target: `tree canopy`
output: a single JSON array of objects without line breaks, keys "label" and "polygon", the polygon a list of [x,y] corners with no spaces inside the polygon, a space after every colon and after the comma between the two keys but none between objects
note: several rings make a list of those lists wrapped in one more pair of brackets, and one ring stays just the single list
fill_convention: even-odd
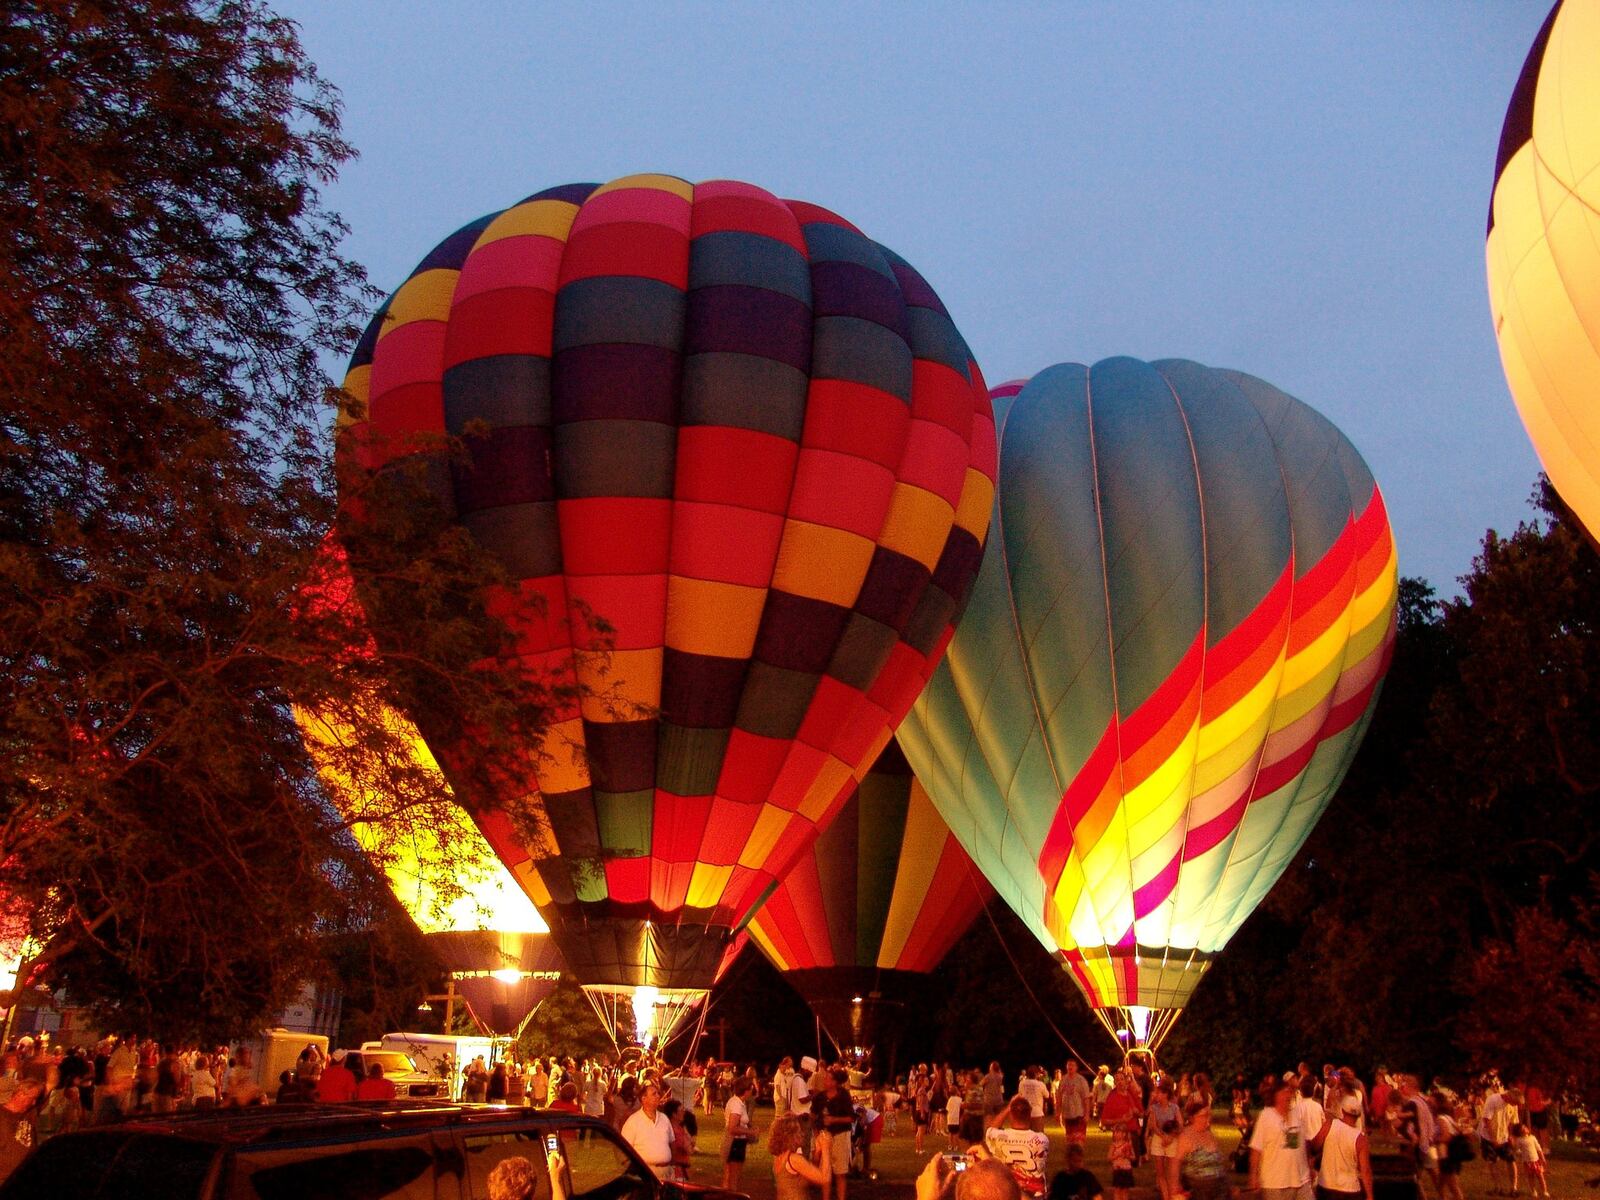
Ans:
[{"label": "tree canopy", "polygon": [[[551,690],[515,668],[512,640],[477,599],[497,575],[402,473],[336,485],[331,437],[336,394],[322,364],[348,351],[374,298],[359,267],[341,253],[345,227],[319,194],[353,153],[340,134],[338,97],[303,54],[293,25],[250,0],[20,0],[0,20],[0,345],[0,902],[29,935],[30,976],[66,984],[107,1022],[169,1035],[242,1033],[280,1009],[325,958],[318,935],[367,922],[378,909],[381,872],[349,833],[350,811],[329,799],[292,718],[295,703],[332,715],[346,732],[338,765],[367,803],[367,822],[429,828],[444,844],[438,876],[448,890],[455,863],[444,780],[418,763],[392,715],[409,689],[450,687],[461,719],[481,734],[485,761],[513,762],[543,724]],[[358,601],[327,586],[326,534],[373,488],[406,489],[418,502],[384,505],[404,517],[354,530],[345,543],[379,585]],[[371,653],[363,603],[396,608],[406,631],[404,656]]]}]

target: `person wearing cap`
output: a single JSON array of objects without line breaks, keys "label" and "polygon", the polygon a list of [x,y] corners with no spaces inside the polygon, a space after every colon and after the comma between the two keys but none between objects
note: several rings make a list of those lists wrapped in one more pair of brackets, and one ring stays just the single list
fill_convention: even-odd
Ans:
[{"label": "person wearing cap", "polygon": [[1307,1150],[1308,1136],[1302,1121],[1304,1111],[1298,1098],[1294,1074],[1290,1073],[1289,1077],[1278,1081],[1272,1089],[1270,1105],[1261,1111],[1250,1138],[1249,1191],[1260,1192],[1264,1200],[1311,1200],[1314,1194]]},{"label": "person wearing cap", "polygon": [[812,1143],[812,1126],[811,1117],[812,1105],[809,1078],[817,1067],[817,1060],[810,1056],[803,1056],[798,1069],[788,1079],[787,1111],[798,1123],[803,1153],[809,1154]]},{"label": "person wearing cap", "polygon": [[1311,1148],[1321,1150],[1321,1160],[1317,1178],[1317,1192],[1321,1200],[1373,1200],[1373,1183],[1368,1137],[1360,1127],[1364,1104],[1358,1095],[1346,1093],[1339,1099],[1338,1119],[1327,1122],[1310,1141]]}]

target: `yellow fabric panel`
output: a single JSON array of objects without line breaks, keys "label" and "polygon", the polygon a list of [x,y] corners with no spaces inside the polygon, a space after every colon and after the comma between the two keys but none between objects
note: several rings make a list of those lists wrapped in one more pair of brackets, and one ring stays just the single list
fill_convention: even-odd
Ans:
[{"label": "yellow fabric panel", "polygon": [[578,790],[589,785],[589,772],[580,750],[584,743],[582,723],[577,717],[553,724],[547,730],[535,765],[536,775],[541,791],[547,794],[558,794]]},{"label": "yellow fabric panel", "polygon": [[1204,762],[1234,743],[1248,730],[1255,728],[1270,709],[1279,691],[1287,650],[1281,650],[1276,659],[1259,681],[1230,707],[1219,713],[1200,727],[1197,758]]},{"label": "yellow fabric panel", "polygon": [[1344,664],[1344,643],[1340,644],[1338,655],[1327,662],[1319,673],[1293,692],[1285,691],[1274,710],[1271,731],[1275,733],[1297,722],[1326,701],[1336,685]]},{"label": "yellow fabric panel", "polygon": [[929,892],[950,832],[921,785],[913,776],[910,786],[907,815],[891,902],[876,963],[880,968],[894,969]]},{"label": "yellow fabric panel", "polygon": [[814,782],[810,786],[798,809],[799,814],[814,823],[820,822],[834,800],[838,797],[840,792],[854,777],[851,766],[830,753]]},{"label": "yellow fabric panel", "polygon": [[342,386],[348,397],[342,398],[336,417],[336,427],[342,427],[354,420],[349,411],[348,405],[353,402],[360,406],[364,416],[370,400],[371,363],[351,368],[347,373]]},{"label": "yellow fabric panel", "polygon": [[719,866],[701,862],[694,866],[687,892],[686,903],[690,908],[714,908],[719,904],[734,869],[731,865]]},{"label": "yellow fabric panel", "polygon": [[1199,734],[1197,720],[1192,722],[1172,754],[1166,759],[1141,782],[1126,792],[1123,805],[1134,841],[1133,854],[1139,854],[1142,841],[1148,840],[1148,828],[1152,819],[1166,819],[1168,828],[1182,810],[1182,800],[1174,809],[1173,800],[1175,792],[1187,796],[1186,784],[1193,769]]},{"label": "yellow fabric panel", "polygon": [[888,512],[878,543],[923,564],[931,572],[936,566],[948,538],[955,510],[940,496],[912,484],[897,482],[894,487]]},{"label": "yellow fabric panel", "polygon": [[1060,949],[1069,949],[1083,942],[1085,933],[1093,941],[1103,936],[1099,931],[1098,922],[1090,922],[1092,930],[1079,929],[1077,922],[1082,918],[1079,911],[1085,898],[1085,879],[1082,866],[1075,854],[1069,854],[1060,875],[1050,890],[1052,913],[1047,923]]},{"label": "yellow fabric panel", "polygon": [[792,969],[792,964],[782,955],[778,952],[775,945],[764,932],[759,917],[746,926],[751,937],[780,971],[786,971]]},{"label": "yellow fabric panel", "polygon": [[1321,676],[1329,664],[1342,660],[1344,645],[1348,638],[1350,627],[1350,608],[1347,600],[1344,610],[1332,620],[1327,629],[1286,662],[1280,689],[1284,697],[1296,692],[1312,679]]},{"label": "yellow fabric panel", "polygon": [[1600,71],[1597,67],[1596,47],[1600,45],[1600,5],[1593,0],[1566,0],[1555,19],[1542,61],[1533,114],[1532,136],[1542,161],[1565,188],[1576,191],[1589,207],[1600,207],[1600,180],[1593,175],[1600,162]]},{"label": "yellow fabric panel", "polygon": [[437,268],[418,273],[406,281],[395,294],[389,305],[386,318],[381,322],[377,340],[380,341],[402,326],[417,321],[445,321],[449,315],[451,301],[459,275],[457,270]]},{"label": "yellow fabric panel", "polygon": [[1253,724],[1240,730],[1234,741],[1218,748],[1197,762],[1193,790],[1196,795],[1203,794],[1230,777],[1258,754],[1268,731],[1273,712],[1273,702],[1277,699],[1274,685],[1268,704],[1262,707]]},{"label": "yellow fabric panel", "polygon": [[593,693],[586,687],[580,699],[583,718],[595,723],[613,723],[642,720],[654,715],[660,704],[664,653],[660,647],[631,650],[611,650],[602,655],[605,673],[595,676]]},{"label": "yellow fabric panel", "polygon": [[[463,809],[453,806],[436,815],[443,837],[426,827],[399,832],[360,818],[361,814],[382,803],[337,769],[328,756],[338,746],[350,744],[354,731],[297,705],[292,711],[307,749],[330,796],[340,806],[359,845],[382,864],[391,891],[423,932],[487,929],[545,932],[549,929],[514,876],[509,872]],[[412,764],[425,771],[438,772],[434,758],[407,718],[393,709],[384,714],[393,731],[405,737],[409,730]],[[460,894],[444,898],[437,885],[447,844],[457,866],[453,881]],[[449,786],[441,777],[437,786],[448,795]]]},{"label": "yellow fabric panel", "polygon": [[578,205],[566,201],[544,199],[516,206],[501,213],[483,231],[475,244],[475,248],[506,238],[520,236],[545,236],[563,242],[568,238],[573,221],[578,211]]},{"label": "yellow fabric panel", "polygon": [[1107,828],[1116,815],[1122,799],[1119,772],[1113,771],[1100,793],[1073,827],[1072,834],[1074,845],[1084,852],[1096,845],[1106,833]]},{"label": "yellow fabric panel", "polygon": [[873,541],[844,530],[791,519],[786,521],[773,578],[773,588],[849,608],[855,603],[875,548]]},{"label": "yellow fabric panel", "polygon": [[671,193],[687,201],[693,200],[694,185],[680,178],[663,174],[643,173],[623,177],[601,185],[591,194],[591,198],[613,191],[631,188],[651,188]]},{"label": "yellow fabric panel", "polygon": [[976,536],[981,544],[986,540],[993,505],[994,483],[980,471],[969,467],[966,474],[955,515],[955,524]]},{"label": "yellow fabric panel", "polygon": [[739,857],[739,865],[752,869],[760,869],[788,825],[793,814],[777,806],[769,803],[763,805],[762,810]]},{"label": "yellow fabric panel", "polygon": [[673,649],[715,657],[745,659],[752,654],[767,593],[766,589],[679,576],[669,576],[666,621],[666,641]]}]

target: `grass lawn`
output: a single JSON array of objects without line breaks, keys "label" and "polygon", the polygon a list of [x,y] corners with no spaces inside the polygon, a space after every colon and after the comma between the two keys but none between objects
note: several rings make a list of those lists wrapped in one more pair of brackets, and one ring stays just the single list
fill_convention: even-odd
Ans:
[{"label": "grass lawn", "polygon": [[[897,1135],[887,1135],[873,1150],[873,1166],[877,1180],[851,1179],[848,1183],[848,1200],[907,1200],[912,1194],[912,1182],[927,1160],[928,1154],[945,1149],[931,1133],[925,1140],[925,1155],[914,1153],[910,1116],[902,1114]],[[1551,1195],[1569,1200],[1600,1200],[1600,1192],[1584,1188],[1584,1181],[1600,1176],[1600,1154],[1558,1146],[1548,1167]],[[771,1159],[764,1146],[774,1116],[770,1107],[756,1110],[758,1138],[750,1144],[740,1187],[755,1200],[774,1200]],[[700,1130],[691,1178],[695,1183],[721,1185],[721,1165],[718,1157],[723,1128],[721,1111],[697,1115]],[[1090,1129],[1085,1164],[1100,1180],[1110,1200],[1108,1159],[1109,1135]],[[1462,1178],[1466,1200],[1491,1200],[1488,1167],[1479,1159],[1465,1165]],[[1153,1168],[1148,1161],[1135,1171],[1137,1184],[1130,1200],[1159,1200]],[[1064,1167],[1065,1147],[1059,1126],[1047,1128],[1052,1144],[1049,1173]],[[1225,1153],[1233,1152],[1238,1136],[1231,1126],[1216,1126],[1216,1135]],[[1437,1200],[1430,1185],[1425,1185],[1423,1200]],[[1522,1196],[1530,1194],[1524,1179]],[[1242,1188],[1245,1177],[1236,1177]]]}]

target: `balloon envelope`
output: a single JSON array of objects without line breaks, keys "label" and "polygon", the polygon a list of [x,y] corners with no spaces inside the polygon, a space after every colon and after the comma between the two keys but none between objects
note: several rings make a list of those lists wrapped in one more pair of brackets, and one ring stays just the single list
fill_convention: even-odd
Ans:
[{"label": "balloon envelope", "polygon": [[[909,265],[832,213],[739,183],[651,175],[551,189],[470,224],[434,248],[375,318],[353,359],[345,387],[356,402],[352,444],[372,467],[424,448],[415,435],[462,435],[470,458],[451,470],[441,498],[517,582],[504,601],[529,669],[572,681],[586,697],[555,723],[534,766],[551,842],[525,846],[489,796],[473,805],[488,839],[541,907],[575,975],[592,987],[707,988],[734,930],[839,807],[856,773],[878,753],[940,656],[979,563],[992,495],[994,426],[983,379],[938,297]],[[471,746],[433,745],[445,770]],[[427,734],[430,713],[410,713]]]},{"label": "balloon envelope", "polygon": [[1600,169],[1600,1],[1566,0],[1553,7],[1530,50],[1508,107],[1497,157],[1486,242],[1487,275],[1492,315],[1504,370],[1517,408],[1550,481],[1593,536],[1600,533]]},{"label": "balloon envelope", "polygon": [[945,659],[897,735],[908,760],[952,830],[1004,898],[1063,961],[1096,1008],[1176,1009],[1185,1003],[1208,963],[1280,875],[1336,789],[1364,730],[1391,647],[1397,585],[1394,547],[1379,490],[1353,446],[1317,412],[1256,378],[1180,360],[1146,363],[1120,357],[1091,367],[1065,363],[995,393],[1002,454],[991,542],[971,602]]},{"label": "balloon envelope", "polygon": [[933,806],[894,741],[890,742],[827,829],[791,869],[748,925],[753,940],[806,1000],[839,1046],[871,1048],[926,986],[927,977],[966,931],[992,891]]}]

